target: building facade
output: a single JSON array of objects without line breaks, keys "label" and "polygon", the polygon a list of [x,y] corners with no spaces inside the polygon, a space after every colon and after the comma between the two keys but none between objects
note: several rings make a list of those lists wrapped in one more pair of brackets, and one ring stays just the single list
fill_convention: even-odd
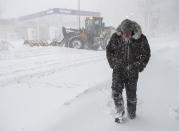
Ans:
[{"label": "building facade", "polygon": [[59,40],[63,38],[62,31],[62,27],[68,27],[78,29],[79,27],[79,16],[80,18],[80,25],[84,27],[84,22],[86,17],[92,16],[99,17],[101,13],[97,12],[85,11],[72,10],[68,9],[54,8],[55,9],[51,9],[39,12],[30,15],[19,17],[21,18],[6,20],[0,20],[0,39],[8,39],[12,40],[15,39],[34,40],[50,40],[59,39]]}]

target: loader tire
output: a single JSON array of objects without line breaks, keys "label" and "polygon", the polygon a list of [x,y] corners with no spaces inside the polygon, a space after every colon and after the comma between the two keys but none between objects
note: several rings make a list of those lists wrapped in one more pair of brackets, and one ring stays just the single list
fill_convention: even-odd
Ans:
[{"label": "loader tire", "polygon": [[84,47],[84,43],[82,42],[83,41],[78,38],[75,38],[71,40],[69,44],[69,47],[72,48],[79,49],[83,49]]}]

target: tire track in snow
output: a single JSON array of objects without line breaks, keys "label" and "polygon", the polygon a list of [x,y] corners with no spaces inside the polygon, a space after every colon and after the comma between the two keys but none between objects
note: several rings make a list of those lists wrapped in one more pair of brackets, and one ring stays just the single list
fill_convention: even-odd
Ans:
[{"label": "tire track in snow", "polygon": [[[63,65],[63,63],[69,63],[67,64],[75,63],[77,61],[82,61],[94,58],[94,56],[86,57],[86,56],[81,58],[81,56],[76,56],[72,58],[67,59],[69,58],[64,57],[52,59],[47,60],[40,62],[39,59],[41,58],[37,59],[37,63],[36,60],[34,63],[34,61],[31,63],[27,63],[29,64],[33,64],[29,66],[31,67],[28,66],[30,65],[25,65],[21,63],[24,63],[28,60],[24,61],[17,62],[21,64],[18,65],[15,65],[15,66],[11,64],[10,66],[6,66],[6,68],[1,68],[0,66],[1,72],[3,71],[1,70],[6,70],[3,72],[5,73],[0,73],[0,76],[6,76],[11,75],[15,73],[23,72],[27,71],[26,72],[31,70],[35,71],[33,70],[39,70],[39,68],[47,68],[51,66],[59,65]],[[8,67],[8,71],[7,73],[7,69]],[[27,66],[29,67],[26,67]]]},{"label": "tire track in snow", "polygon": [[[20,81],[24,79],[38,77],[36,78],[42,77],[53,74],[57,72],[66,70],[70,68],[78,67],[83,65],[95,62],[100,62],[104,60],[104,58],[100,56],[96,57],[92,56],[88,57],[90,56],[86,57],[86,56],[79,59],[74,59],[71,61],[69,61],[61,66],[62,62],[55,62],[51,61],[54,63],[49,62],[47,65],[43,63],[44,65],[43,67],[39,66],[32,68],[28,68],[17,71],[11,72],[7,74],[0,77],[0,86],[3,87],[13,83],[16,82]],[[80,56],[76,56],[77,58]],[[60,59],[57,60],[60,61]]]}]

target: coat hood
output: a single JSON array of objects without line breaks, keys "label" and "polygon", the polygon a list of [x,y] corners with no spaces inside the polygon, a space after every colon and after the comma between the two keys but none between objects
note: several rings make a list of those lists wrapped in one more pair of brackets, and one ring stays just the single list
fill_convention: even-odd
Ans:
[{"label": "coat hood", "polygon": [[129,20],[130,19],[125,19],[125,21],[124,19],[118,27],[117,26],[116,32],[120,37],[122,34],[122,32],[129,31],[133,32],[133,34],[132,38],[137,40],[138,39],[141,37],[142,33],[141,27],[140,26],[137,22]]}]

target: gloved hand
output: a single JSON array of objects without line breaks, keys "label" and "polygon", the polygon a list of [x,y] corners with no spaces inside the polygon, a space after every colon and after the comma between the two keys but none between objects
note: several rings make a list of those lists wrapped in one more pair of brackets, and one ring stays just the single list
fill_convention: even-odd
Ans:
[{"label": "gloved hand", "polygon": [[139,62],[134,62],[132,65],[134,70],[138,72],[139,72],[140,64]]},{"label": "gloved hand", "polygon": [[145,67],[143,66],[144,65],[139,62],[134,62],[133,65],[136,70],[138,70],[138,72],[142,72],[143,71]]}]

